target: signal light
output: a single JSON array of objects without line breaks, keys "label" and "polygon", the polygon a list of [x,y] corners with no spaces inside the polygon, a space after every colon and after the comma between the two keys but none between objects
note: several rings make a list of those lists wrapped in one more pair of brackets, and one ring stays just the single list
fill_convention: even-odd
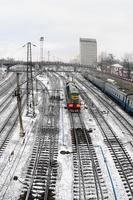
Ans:
[{"label": "signal light", "polygon": [[73,104],[68,104],[68,108],[73,108]]},{"label": "signal light", "polygon": [[80,104],[76,104],[76,108],[80,109],[81,105],[80,107]]}]

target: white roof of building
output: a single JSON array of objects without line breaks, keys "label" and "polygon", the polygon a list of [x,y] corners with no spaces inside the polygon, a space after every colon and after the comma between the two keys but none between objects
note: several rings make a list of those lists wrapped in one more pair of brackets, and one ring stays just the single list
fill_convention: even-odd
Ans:
[{"label": "white roof of building", "polygon": [[114,65],[110,65],[117,68],[121,68],[122,70],[123,66],[119,64],[112,64]]}]

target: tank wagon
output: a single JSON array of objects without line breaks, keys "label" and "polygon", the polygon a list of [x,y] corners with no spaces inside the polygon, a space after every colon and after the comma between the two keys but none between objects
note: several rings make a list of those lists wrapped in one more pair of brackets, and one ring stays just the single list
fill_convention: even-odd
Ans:
[{"label": "tank wagon", "polygon": [[79,98],[79,94],[78,90],[73,82],[67,82],[66,85],[66,99],[67,109],[71,111],[72,113],[72,111],[77,112],[79,112],[81,108],[81,106]]},{"label": "tank wagon", "polygon": [[133,92],[131,95],[131,93],[129,94],[124,92],[117,87],[117,86],[107,82],[107,81],[102,80],[99,78],[93,76],[89,74],[85,74],[84,77],[96,86],[101,90],[108,95],[114,100],[124,109],[128,112],[133,115]]}]

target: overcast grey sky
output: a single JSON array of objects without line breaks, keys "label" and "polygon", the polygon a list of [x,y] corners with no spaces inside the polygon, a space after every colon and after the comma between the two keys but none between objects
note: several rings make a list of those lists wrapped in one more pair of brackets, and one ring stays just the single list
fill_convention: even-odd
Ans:
[{"label": "overcast grey sky", "polygon": [[44,35],[45,39],[44,52],[46,58],[46,53],[49,49],[51,53],[51,59],[55,58],[55,59],[59,58],[67,61],[72,58],[75,58],[79,53],[79,37],[95,38],[97,39],[98,49],[98,55],[101,51],[105,51],[108,53],[112,53],[119,57],[123,56],[126,52],[133,53],[133,0],[0,0],[0,57],[15,57],[21,59],[25,59],[26,49],[21,48],[22,45],[29,41],[33,42],[34,44],[38,45],[38,48],[34,49],[34,58],[38,60],[39,50],[39,37]]}]

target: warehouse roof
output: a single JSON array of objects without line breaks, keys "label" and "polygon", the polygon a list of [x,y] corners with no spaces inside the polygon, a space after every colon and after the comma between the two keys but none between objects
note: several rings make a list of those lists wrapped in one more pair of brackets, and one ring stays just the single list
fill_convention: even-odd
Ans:
[{"label": "warehouse roof", "polygon": [[114,65],[110,65],[116,68],[118,68],[122,69],[124,67],[122,65],[118,64],[112,64]]}]

